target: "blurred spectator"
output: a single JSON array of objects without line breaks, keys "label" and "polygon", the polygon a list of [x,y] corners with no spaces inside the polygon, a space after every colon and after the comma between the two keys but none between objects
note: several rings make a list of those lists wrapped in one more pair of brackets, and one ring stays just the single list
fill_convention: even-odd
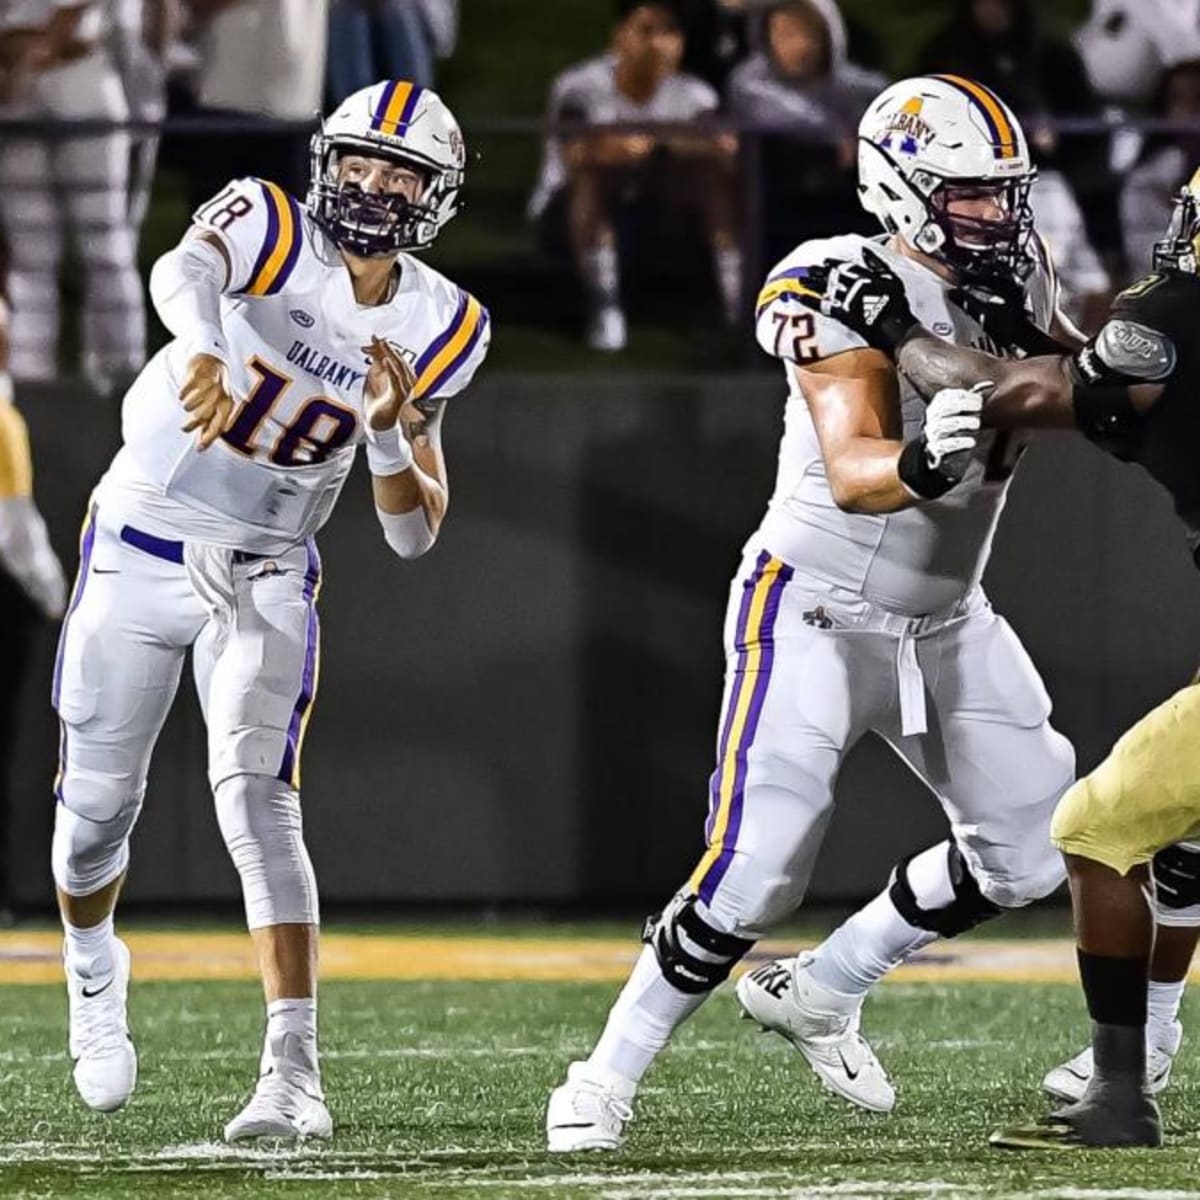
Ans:
[{"label": "blurred spectator", "polygon": [[834,0],[775,0],[764,11],[760,40],[762,49],[732,72],[727,100],[732,114],[747,124],[787,127],[788,132],[761,137],[762,208],[756,223],[766,261],[775,261],[802,240],[852,231],[874,232],[874,221],[862,214],[856,198],[856,132],[861,114],[888,81],[882,76],[847,60],[846,33],[840,10]]},{"label": "blurred spectator", "polygon": [[686,212],[699,215],[711,247],[719,291],[728,321],[739,320],[742,263],[735,213],[735,140],[709,133],[604,131],[603,126],[627,122],[688,122],[717,110],[718,96],[708,84],[679,70],[684,44],[676,7],[666,0],[620,0],[611,53],[583,62],[562,73],[552,85],[548,116],[551,123],[576,122],[583,126],[578,133],[551,133],[546,142],[541,173],[529,205],[530,216],[541,222],[544,242],[553,247],[568,241],[585,290],[589,308],[587,341],[594,349],[619,350],[626,343],[626,322],[621,297],[617,226],[620,209],[649,200],[664,231],[676,223],[665,218]]},{"label": "blurred spectator", "polygon": [[0,918],[10,907],[11,770],[15,755],[19,704],[28,671],[35,632],[43,619],[58,619],[63,613],[66,589],[62,568],[49,542],[45,525],[32,499],[32,467],[25,423],[12,401],[11,382],[7,372],[9,323],[7,306],[0,297],[0,619],[5,633],[0,638]]},{"label": "blurred spectator", "polygon": [[778,0],[767,9],[764,19],[763,49],[734,70],[729,82],[728,103],[732,113],[745,122],[785,125],[807,139],[834,147],[841,165],[849,167],[855,162],[857,125],[862,113],[887,82],[884,76],[847,61],[845,25],[835,0]]},{"label": "blurred spectator", "polygon": [[1060,172],[1041,169],[1031,191],[1030,200],[1036,227],[1048,246],[1060,286],[1059,306],[1072,321],[1086,332],[1093,332],[1100,327],[1110,304],[1112,289],[1110,277],[1095,249],[1088,238],[1085,223],[1074,194]]},{"label": "blurred spectator", "polygon": [[1179,189],[1200,165],[1200,59],[1175,64],[1162,78],[1154,113],[1169,120],[1190,123],[1198,128],[1192,136],[1157,134],[1146,140],[1140,159],[1127,176],[1120,198],[1120,209],[1129,273],[1135,276],[1149,269],[1154,241],[1162,237],[1167,227],[1175,197]]},{"label": "blurred spectator", "polygon": [[1013,108],[1024,123],[1038,167],[1061,171],[1078,197],[1087,201],[1082,207],[1093,243],[1106,251],[1118,252],[1120,239],[1116,211],[1117,183],[1108,168],[1108,135],[1080,134],[1060,138],[1053,124],[1055,118],[1102,118],[1103,111],[1080,56],[1070,44],[1041,30],[1035,0],[956,0],[952,20],[919,52],[919,70],[923,73],[956,73],[974,79],[995,91]]},{"label": "blurred spectator", "polygon": [[324,90],[329,0],[187,0],[200,28],[201,67],[198,75],[197,114],[222,117],[225,121],[245,124],[225,136],[198,138],[192,157],[192,201],[198,207],[233,178],[252,175],[270,179],[291,192],[303,194],[308,175],[308,129],[264,129],[264,117],[286,122],[311,122],[321,109]]},{"label": "blurred spectator", "polygon": [[427,88],[435,85],[435,59],[449,57],[457,40],[459,0],[333,0],[329,17],[329,49],[327,71],[327,103],[331,109],[354,92],[383,79],[407,79]]},{"label": "blurred spectator", "polygon": [[[166,56],[180,22],[179,0],[112,0],[112,53],[122,81],[131,121],[160,124],[166,116]],[[129,190],[129,213],[135,236],[144,218],[154,175],[159,139],[157,132],[135,131],[131,134],[133,150]]]},{"label": "blurred spectator", "polygon": [[144,360],[145,320],[142,287],[136,268],[136,241],[128,216],[130,136],[123,129],[62,136],[78,120],[122,122],[129,118],[121,82],[109,53],[107,4],[69,0],[21,0],[0,10],[0,95],[7,97],[0,118],[19,122],[27,127],[0,140],[0,215],[10,248],[10,289],[16,311],[11,330],[11,371],[20,379],[49,380],[56,377],[59,324],[58,272],[62,253],[62,223],[69,228],[84,272],[83,375],[99,391],[113,390],[139,370]]},{"label": "blurred spectator", "polygon": [[1200,6],[1193,0],[1093,0],[1091,16],[1075,35],[1075,43],[1084,60],[1093,86],[1103,99],[1123,107],[1141,107],[1152,102],[1159,89],[1164,69],[1184,60],[1200,58]]}]

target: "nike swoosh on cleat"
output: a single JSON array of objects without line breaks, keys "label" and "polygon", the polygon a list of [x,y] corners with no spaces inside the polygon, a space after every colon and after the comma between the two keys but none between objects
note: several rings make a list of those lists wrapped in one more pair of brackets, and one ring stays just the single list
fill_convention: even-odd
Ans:
[{"label": "nike swoosh on cleat", "polygon": [[553,1130],[572,1129],[578,1129],[595,1128],[597,1123],[591,1122],[580,1122],[582,1123],[558,1124],[551,1127]]},{"label": "nike swoosh on cleat", "polygon": [[93,565],[92,571],[96,574],[113,574],[120,573],[119,569],[106,569],[94,566]]},{"label": "nike swoosh on cleat", "polygon": [[81,993],[84,998],[93,998],[99,995],[108,989],[114,981],[115,976],[102,986],[94,990],[89,991],[86,986],[81,989]]},{"label": "nike swoosh on cleat", "polygon": [[838,1058],[847,1077],[851,1082],[857,1078],[859,1071],[852,1071],[846,1061],[841,1051],[838,1051]]}]

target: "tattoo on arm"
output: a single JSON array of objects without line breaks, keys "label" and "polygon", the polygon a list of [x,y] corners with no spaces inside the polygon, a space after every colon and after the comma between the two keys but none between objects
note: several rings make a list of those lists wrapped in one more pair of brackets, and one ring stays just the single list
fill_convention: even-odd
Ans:
[{"label": "tattoo on arm", "polygon": [[967,388],[986,378],[999,383],[1006,369],[1006,361],[971,348],[948,343],[925,331],[920,331],[905,341],[899,349],[897,357],[898,366],[922,395],[928,398],[941,388]]},{"label": "tattoo on arm", "polygon": [[416,447],[427,447],[433,444],[439,436],[441,423],[445,408],[444,400],[423,397],[412,401],[410,407],[418,412],[414,418],[402,413],[401,422],[406,437]]}]

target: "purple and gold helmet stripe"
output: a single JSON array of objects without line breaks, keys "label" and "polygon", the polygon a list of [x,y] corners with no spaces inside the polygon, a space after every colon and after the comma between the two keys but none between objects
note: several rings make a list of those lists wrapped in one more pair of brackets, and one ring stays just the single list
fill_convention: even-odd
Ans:
[{"label": "purple and gold helmet stripe", "polygon": [[690,879],[690,886],[705,903],[710,903],[733,858],[742,817],[749,750],[753,743],[769,686],[774,656],[774,629],[782,594],[793,573],[792,568],[765,551],[759,555],[754,571],[746,583],[735,639],[738,656],[733,682],[728,694],[717,768],[712,778],[710,815],[706,828],[708,848]]},{"label": "purple and gold helmet stripe", "polygon": [[[65,644],[71,619],[83,598],[90,569],[96,530],[97,506],[92,502],[82,524],[80,536],[80,561],[69,604],[62,623],[56,654],[52,685],[52,706],[57,712],[61,693]],[[62,801],[62,783],[65,770],[67,734],[66,725],[59,719],[60,731],[58,765],[53,786],[54,793],[58,801]]]},{"label": "purple and gold helmet stripe", "polygon": [[287,282],[298,260],[303,238],[303,224],[299,203],[275,183],[258,180],[267,207],[267,231],[248,284],[244,290],[244,294],[261,296],[277,294]]},{"label": "purple and gold helmet stripe", "polygon": [[812,288],[807,281],[812,272],[809,266],[797,266],[783,271],[768,278],[758,295],[756,302],[756,316],[760,315],[765,307],[782,295],[809,296],[819,299],[824,293]]},{"label": "purple and gold helmet stripe", "polygon": [[412,395],[416,398],[434,393],[469,359],[485,329],[489,319],[488,311],[472,296],[460,289],[459,300],[454,316],[446,328],[417,359],[414,368],[416,379]]},{"label": "purple and gold helmet stripe", "polygon": [[962,76],[951,74],[940,74],[933,77],[954,87],[973,101],[977,110],[983,117],[992,141],[994,156],[1001,159],[1017,157],[1017,137],[1015,129],[1004,105],[995,94],[981,84]]},{"label": "purple and gold helmet stripe", "polygon": [[370,129],[391,136],[403,135],[414,116],[418,102],[424,91],[422,87],[409,81],[390,81],[385,87],[372,115]]},{"label": "purple and gold helmet stripe", "polygon": [[307,566],[303,589],[303,597],[307,606],[306,649],[300,691],[294,706],[287,731],[284,751],[277,777],[298,790],[301,782],[300,764],[303,745],[319,680],[320,658],[320,633],[317,606],[322,578],[321,560],[315,541],[310,537],[306,542]]}]

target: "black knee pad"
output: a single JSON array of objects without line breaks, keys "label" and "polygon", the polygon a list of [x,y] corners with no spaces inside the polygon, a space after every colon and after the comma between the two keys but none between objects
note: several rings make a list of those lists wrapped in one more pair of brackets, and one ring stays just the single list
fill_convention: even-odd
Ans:
[{"label": "black knee pad", "polygon": [[914,855],[902,860],[895,869],[889,891],[889,897],[901,916],[912,925],[948,938],[961,934],[998,915],[1002,910],[982,894],[961,853],[955,844],[951,842],[949,850],[949,872],[955,898],[949,905],[940,909],[928,910],[920,906],[907,878],[907,868]]},{"label": "black knee pad", "polygon": [[1200,850],[1185,845],[1171,845],[1161,850],[1154,856],[1152,870],[1155,886],[1155,894],[1158,905],[1164,908],[1180,910],[1200,905]]},{"label": "black knee pad", "polygon": [[[714,928],[707,923],[696,910],[697,898],[694,894],[676,898],[662,913],[647,918],[642,940],[653,948],[664,977],[671,985],[688,994],[698,994],[710,991],[727,979],[733,967],[753,946],[753,941],[737,937]],[[695,950],[703,952],[702,958]]]}]

